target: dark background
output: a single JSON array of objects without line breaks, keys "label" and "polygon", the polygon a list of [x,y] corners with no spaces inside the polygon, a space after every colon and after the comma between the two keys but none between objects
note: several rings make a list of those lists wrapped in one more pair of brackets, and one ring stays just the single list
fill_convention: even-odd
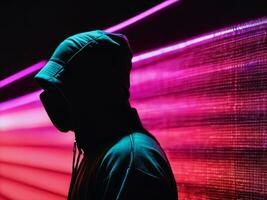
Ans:
[{"label": "dark background", "polygon": [[[83,1],[79,0],[67,1],[47,1],[9,1],[0,3],[1,46],[0,51],[1,58],[0,63],[1,68],[0,79],[7,77],[43,59],[49,59],[53,51],[59,43],[68,36],[76,33],[98,29],[104,29],[116,24],[152,7],[164,1],[154,0],[138,1],[134,0],[130,1]],[[124,33],[129,39],[132,49],[135,54],[166,45],[221,28],[250,20],[267,15],[267,10],[266,0],[255,0],[251,1],[237,0],[181,0],[181,1],[138,23],[117,32]],[[27,93],[36,90],[38,87],[32,79],[33,74],[23,79],[19,80],[20,83],[13,84],[1,89],[0,101],[4,101]]]}]

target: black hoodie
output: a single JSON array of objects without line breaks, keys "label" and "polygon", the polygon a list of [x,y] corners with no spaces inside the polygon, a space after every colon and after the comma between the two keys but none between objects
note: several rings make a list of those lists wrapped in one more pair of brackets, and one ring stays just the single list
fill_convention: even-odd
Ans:
[{"label": "black hoodie", "polygon": [[[108,33],[101,30],[97,30],[74,35],[68,38],[59,45],[46,65],[35,77],[38,82],[47,94],[53,94],[42,99],[47,112],[53,123],[58,129],[65,132],[70,130],[74,131],[79,151],[78,158],[76,162],[76,145],[74,149],[73,173],[68,196],[68,200],[112,200],[151,199],[174,200],[178,199],[175,180],[168,160],[158,141],[143,127],[137,112],[129,103],[130,74],[132,53],[127,38],[121,34]],[[83,153],[83,160],[79,163],[80,153]],[[53,101],[51,96],[57,96]]]}]

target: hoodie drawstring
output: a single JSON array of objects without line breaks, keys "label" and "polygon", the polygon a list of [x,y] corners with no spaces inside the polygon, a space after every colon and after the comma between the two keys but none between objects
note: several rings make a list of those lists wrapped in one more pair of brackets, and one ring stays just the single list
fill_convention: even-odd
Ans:
[{"label": "hoodie drawstring", "polygon": [[[73,155],[72,170],[72,174],[70,186],[69,188],[68,199],[71,199],[71,196],[70,198],[73,188],[73,187],[75,184],[76,179],[78,171],[79,163],[80,163],[80,159],[82,152],[81,147],[80,149],[77,145],[76,139],[74,142],[73,149]],[[76,157],[77,147],[78,149],[78,156],[76,161]]]}]

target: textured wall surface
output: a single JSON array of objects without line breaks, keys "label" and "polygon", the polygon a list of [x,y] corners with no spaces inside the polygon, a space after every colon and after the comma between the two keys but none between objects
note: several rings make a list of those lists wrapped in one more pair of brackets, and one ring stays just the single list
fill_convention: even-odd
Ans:
[{"label": "textured wall surface", "polygon": [[132,75],[132,100],[142,115],[142,119],[146,125],[160,140],[168,153],[171,160],[179,190],[180,199],[267,199],[267,92],[267,46],[266,19],[263,19],[218,31],[209,39],[201,41],[201,37],[194,39],[200,41],[191,46],[181,47],[177,51],[150,59],[145,63],[137,63]]},{"label": "textured wall surface", "polygon": [[[180,199],[267,199],[267,60],[267,18],[262,18],[194,38],[154,52],[146,55],[146,59],[136,56],[131,76],[131,102],[138,110],[145,127],[151,131],[159,140],[166,151],[171,163],[176,178]],[[53,128],[47,116],[38,99],[38,92],[1,104],[0,131],[0,199],[31,200],[40,200],[65,199],[70,179],[72,156],[72,134],[62,134]]]}]

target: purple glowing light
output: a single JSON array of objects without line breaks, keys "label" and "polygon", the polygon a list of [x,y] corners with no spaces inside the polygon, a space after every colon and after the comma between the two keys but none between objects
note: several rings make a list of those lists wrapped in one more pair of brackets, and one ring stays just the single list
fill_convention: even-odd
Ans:
[{"label": "purple glowing light", "polygon": [[[171,56],[167,53],[148,58],[143,62],[137,62],[131,75],[131,103],[138,111],[143,124],[160,142],[170,161],[179,190],[179,199],[234,199],[238,196],[245,199],[253,198],[262,200],[266,195],[266,163],[264,159],[266,143],[266,119],[265,114],[267,110],[266,75],[267,71],[266,31],[267,24],[253,27],[250,21],[243,29],[235,28],[234,33],[227,32],[215,39],[211,37],[189,45],[172,52]],[[22,193],[26,199],[66,199],[68,184],[71,174],[71,165],[65,165],[72,162],[72,144],[74,140],[74,134],[61,134],[53,127],[39,101],[35,101],[0,113],[0,130],[1,134],[0,147],[0,195],[10,199],[20,199]]]},{"label": "purple glowing light", "polygon": [[0,81],[0,88],[4,88],[3,87],[8,85],[28,75],[40,69],[45,65],[46,61],[43,60],[23,70],[19,71],[19,72],[4,79]]},{"label": "purple glowing light", "polygon": [[155,13],[175,3],[179,1],[180,0],[168,0],[154,7],[150,8],[150,9],[139,14],[138,15],[131,18],[116,25],[106,29],[105,31],[112,32],[120,30],[133,24]]},{"label": "purple glowing light", "polygon": [[[105,29],[105,31],[112,32],[120,30],[137,22],[161,10],[179,1],[180,0],[168,0],[155,6],[131,18],[120,23],[109,28]],[[19,72],[5,79],[0,81],[0,88],[1,88],[10,84],[34,72],[35,72],[40,69],[45,65],[46,61],[40,61],[40,62]]]},{"label": "purple glowing light", "polygon": [[39,90],[37,91],[36,91],[32,93],[30,93],[26,95],[19,97],[13,99],[2,103],[0,103],[0,112],[2,112],[6,110],[8,110],[12,108],[24,105],[32,102],[40,100],[39,99],[39,95],[42,91],[43,90]]},{"label": "purple glowing light", "polygon": [[[133,57],[132,62],[136,63],[143,60],[150,59],[154,57],[160,56],[164,54],[180,50],[190,46],[191,47],[202,44],[205,42],[210,42],[221,37],[226,37],[228,33],[230,37],[232,33],[233,35],[237,31],[243,31],[248,30],[254,27],[256,27],[267,24],[267,18],[262,18],[264,19],[257,20],[240,25],[229,28],[222,29],[218,31],[203,35],[202,36],[191,39],[184,42],[176,43],[176,44],[161,48],[141,54]],[[2,111],[6,110],[39,100],[38,95],[39,93],[40,95],[41,90],[34,92],[22,97],[19,97],[12,100],[10,100],[6,102],[0,103],[0,111]]]},{"label": "purple glowing light", "polygon": [[[40,106],[41,107],[30,109],[26,109],[24,110],[7,113],[1,115],[0,126],[0,131],[8,131],[16,129],[30,128],[39,127],[37,128],[44,127],[48,127],[52,124],[51,123],[44,109]],[[30,119],[35,119],[33,120],[28,120]]]},{"label": "purple glowing light", "polygon": [[267,22],[267,18],[257,21],[256,21],[239,26],[234,26],[230,28],[223,29],[218,31],[203,35],[202,36],[191,39],[184,42],[180,42],[169,46],[157,49],[156,50],[147,52],[137,56],[133,57],[132,61],[133,63],[163,54],[171,52],[182,49],[186,47],[203,44],[201,43],[204,42],[208,42],[212,40],[217,39],[220,37],[229,35],[233,34],[237,31],[239,31],[266,24]]}]

